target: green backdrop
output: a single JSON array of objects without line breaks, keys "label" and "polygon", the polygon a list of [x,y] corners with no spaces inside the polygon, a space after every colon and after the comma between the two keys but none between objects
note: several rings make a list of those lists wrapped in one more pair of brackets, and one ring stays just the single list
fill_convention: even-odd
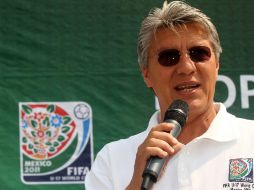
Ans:
[{"label": "green backdrop", "polygon": [[[72,190],[79,190],[84,189],[84,185],[24,185],[20,179],[18,102],[57,101],[84,101],[90,104],[93,110],[94,138],[94,148],[95,156],[105,143],[140,132],[145,128],[149,118],[155,109],[154,95],[145,86],[139,72],[136,53],[136,41],[140,23],[151,7],[160,6],[163,1],[159,0],[111,0],[107,1],[99,0],[14,0],[0,0],[0,7],[0,141],[0,189],[13,190],[21,189],[26,190],[61,190],[65,189]],[[223,53],[221,57],[221,63],[220,74],[225,75],[232,80],[236,91],[236,97],[228,111],[240,116],[253,119],[254,103],[254,98],[249,95],[249,108],[243,108],[241,98],[246,92],[241,91],[241,84],[240,76],[250,75],[254,77],[254,24],[252,20],[254,16],[254,1],[250,0],[241,1],[237,0],[188,0],[189,3],[201,9],[211,17],[219,32],[223,48]],[[225,82],[218,82],[216,97],[217,101],[225,101],[231,93]],[[250,80],[246,85],[250,92],[254,87],[254,81]]]}]

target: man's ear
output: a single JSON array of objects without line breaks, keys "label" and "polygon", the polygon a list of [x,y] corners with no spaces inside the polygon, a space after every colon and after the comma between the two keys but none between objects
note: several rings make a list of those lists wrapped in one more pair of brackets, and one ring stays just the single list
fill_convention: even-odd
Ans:
[{"label": "man's ear", "polygon": [[220,63],[218,61],[216,67],[217,67],[217,71],[219,71],[220,65]]},{"label": "man's ear", "polygon": [[216,65],[217,75],[216,79],[218,76],[220,66],[220,64],[217,60]]},{"label": "man's ear", "polygon": [[146,67],[143,65],[141,66],[140,67],[144,81],[145,82],[147,87],[150,88],[152,87],[150,79],[150,75],[148,67]]}]

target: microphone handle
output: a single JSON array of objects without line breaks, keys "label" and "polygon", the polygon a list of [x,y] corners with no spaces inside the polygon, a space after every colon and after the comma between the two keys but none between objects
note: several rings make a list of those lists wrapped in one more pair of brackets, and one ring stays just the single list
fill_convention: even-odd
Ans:
[{"label": "microphone handle", "polygon": [[[161,158],[157,156],[151,156],[148,161],[142,176],[143,177],[143,181],[141,186],[141,190],[148,190],[152,187],[153,183],[157,182],[158,177],[159,177],[163,167],[165,163],[168,158],[168,156],[164,158]],[[171,135],[176,138],[178,137],[181,131],[181,127],[179,123],[175,120],[168,119],[163,122],[171,123],[175,126],[174,127],[170,132]]]}]

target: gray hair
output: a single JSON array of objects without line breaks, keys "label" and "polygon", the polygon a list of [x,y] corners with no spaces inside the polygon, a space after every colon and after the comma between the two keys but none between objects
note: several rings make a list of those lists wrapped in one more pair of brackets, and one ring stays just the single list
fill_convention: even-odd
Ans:
[{"label": "gray hair", "polygon": [[142,22],[139,34],[138,41],[138,49],[137,47],[138,55],[138,61],[140,66],[148,67],[148,51],[150,44],[151,40],[157,29],[162,27],[166,27],[176,32],[176,26],[185,26],[189,23],[197,23],[201,25],[205,30],[210,38],[213,47],[213,51],[215,52],[216,59],[219,60],[220,53],[222,53],[222,49],[220,43],[219,37],[216,28],[208,16],[203,13],[198,9],[191,6],[181,1],[173,1],[169,3],[165,1],[162,8],[156,8],[150,12],[146,18]]}]

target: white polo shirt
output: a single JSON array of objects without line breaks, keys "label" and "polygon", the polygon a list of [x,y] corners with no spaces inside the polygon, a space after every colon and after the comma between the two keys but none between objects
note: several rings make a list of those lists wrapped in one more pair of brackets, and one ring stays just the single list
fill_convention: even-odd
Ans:
[{"label": "white polo shirt", "polygon": [[[254,121],[238,118],[227,112],[225,106],[221,104],[216,104],[218,112],[206,133],[199,137],[193,140],[182,148],[175,156],[170,159],[164,173],[157,183],[153,186],[152,190],[245,190],[254,189],[253,176],[254,140]],[[158,123],[158,111],[151,118],[147,130],[143,132],[125,139],[110,143],[104,146],[102,150],[98,153],[95,161],[91,170],[86,177],[85,184],[86,190],[124,190],[130,182],[133,172],[137,148],[144,140],[151,128]]]}]

